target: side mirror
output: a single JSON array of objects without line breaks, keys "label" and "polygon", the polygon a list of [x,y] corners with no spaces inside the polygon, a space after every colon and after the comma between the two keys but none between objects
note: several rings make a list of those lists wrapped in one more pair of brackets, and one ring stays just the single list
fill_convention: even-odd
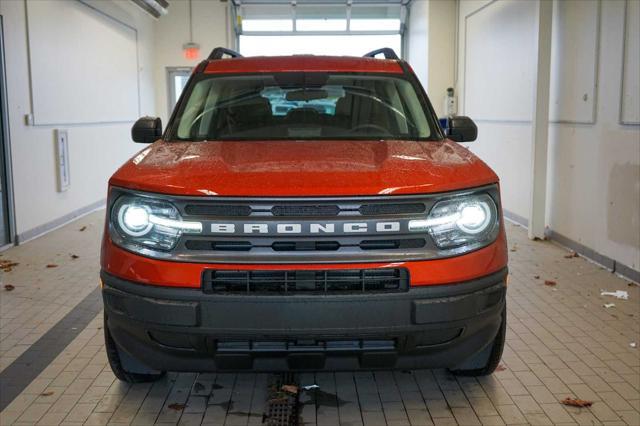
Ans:
[{"label": "side mirror", "polygon": [[455,116],[447,119],[447,125],[445,128],[448,138],[457,142],[470,142],[476,140],[477,136],[477,127],[473,121],[473,120],[465,116]]},{"label": "side mirror", "polygon": [[142,117],[136,121],[131,130],[131,136],[134,142],[141,143],[152,143],[162,137],[162,123],[160,118],[156,117]]}]

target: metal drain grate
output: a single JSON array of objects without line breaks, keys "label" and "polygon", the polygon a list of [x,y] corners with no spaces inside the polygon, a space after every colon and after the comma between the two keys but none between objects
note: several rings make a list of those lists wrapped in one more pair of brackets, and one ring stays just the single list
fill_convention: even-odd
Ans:
[{"label": "metal drain grate", "polygon": [[262,424],[270,426],[299,426],[299,410],[298,406],[299,400],[299,391],[295,394],[289,393],[282,390],[284,385],[291,385],[297,387],[294,375],[290,373],[272,375],[269,381],[267,401]]}]

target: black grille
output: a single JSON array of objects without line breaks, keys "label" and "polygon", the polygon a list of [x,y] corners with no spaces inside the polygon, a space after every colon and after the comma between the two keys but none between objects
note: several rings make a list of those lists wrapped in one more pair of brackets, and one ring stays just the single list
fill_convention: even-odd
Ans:
[{"label": "black grille", "polygon": [[309,240],[287,241],[279,241],[268,244],[260,244],[258,240],[255,244],[251,241],[244,241],[226,240],[222,241],[205,239],[189,240],[185,241],[185,246],[188,250],[203,251],[249,251],[260,248],[269,248],[275,252],[319,251],[337,251],[344,247],[352,246],[358,247],[362,250],[373,250],[404,249],[421,248],[426,246],[426,240],[423,238],[399,238],[397,239],[387,239],[365,240],[360,241],[353,244],[342,244],[337,241],[329,241],[321,240],[317,241]]},{"label": "black grille", "polygon": [[236,217],[234,216],[249,216],[252,212],[252,208],[247,205],[227,205],[205,204],[191,204],[186,206],[185,207],[185,212],[190,215],[209,216]]},{"label": "black grille", "polygon": [[405,214],[422,213],[426,210],[424,203],[386,203],[384,204],[367,204],[360,206],[359,210],[360,214],[365,216],[384,215]]},{"label": "black grille", "polygon": [[340,212],[339,206],[335,205],[280,205],[272,207],[271,212],[274,216],[311,216],[315,217],[322,216],[337,216]]},{"label": "black grille", "polygon": [[246,271],[222,270],[204,270],[202,286],[205,293],[244,294],[248,293],[271,294],[287,294],[314,293],[318,294],[337,293],[367,293],[407,291],[409,286],[409,275],[406,269],[379,268],[375,269],[341,270],[318,270]]},{"label": "black grille", "polygon": [[184,211],[188,215],[219,217],[245,217],[257,215],[261,216],[270,215],[276,217],[333,217],[341,215],[354,215],[369,216],[392,215],[421,214],[427,210],[424,203],[388,203],[355,204],[278,204],[274,205],[264,204],[219,204],[191,203],[184,206]]}]

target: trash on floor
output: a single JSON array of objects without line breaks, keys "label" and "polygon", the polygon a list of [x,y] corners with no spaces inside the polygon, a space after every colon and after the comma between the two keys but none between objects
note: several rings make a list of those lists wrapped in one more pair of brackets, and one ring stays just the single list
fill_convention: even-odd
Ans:
[{"label": "trash on floor", "polygon": [[15,287],[14,286],[10,284],[5,284],[7,285],[4,285],[5,290],[7,291],[11,291],[15,289]]},{"label": "trash on floor", "polygon": [[562,400],[561,399],[561,404],[571,406],[583,408],[581,407],[588,407],[592,406],[593,402],[587,400],[583,400],[576,398],[575,398],[568,397]]},{"label": "trash on floor", "polygon": [[637,343],[635,342],[631,342],[629,346],[632,348],[637,348]]},{"label": "trash on floor", "polygon": [[314,384],[310,385],[302,386],[302,388],[306,391],[315,390],[320,389],[320,386],[316,384]]},{"label": "trash on floor", "polygon": [[286,385],[282,385],[281,390],[284,392],[295,395],[297,394],[299,390],[297,386],[296,385],[284,384]]},{"label": "trash on floor", "polygon": [[187,405],[186,404],[174,403],[173,403],[168,405],[168,408],[173,410],[180,411],[184,410],[185,409]]},{"label": "trash on floor", "polygon": [[544,285],[549,286],[554,286],[558,283],[556,281],[552,280],[545,280],[544,283]]},{"label": "trash on floor", "polygon": [[603,291],[599,294],[602,296],[610,296],[615,297],[619,299],[626,300],[628,300],[628,292],[626,291],[621,290],[617,290],[614,292],[607,291]]},{"label": "trash on floor", "polygon": [[613,303],[605,303],[607,304],[603,304],[603,307],[608,309],[609,308],[615,307],[615,304]]},{"label": "trash on floor", "polygon": [[569,253],[565,255],[564,254],[564,258],[570,259],[571,258],[575,258],[579,257],[578,253],[574,251],[573,251]]}]

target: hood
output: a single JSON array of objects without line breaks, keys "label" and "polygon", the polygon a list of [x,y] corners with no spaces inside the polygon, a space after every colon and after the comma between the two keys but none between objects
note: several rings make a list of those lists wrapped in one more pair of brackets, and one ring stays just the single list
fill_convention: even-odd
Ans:
[{"label": "hood", "polygon": [[454,142],[446,140],[439,142],[396,141],[279,141],[157,142],[140,152],[118,170],[110,180],[111,185],[153,192],[177,195],[244,196],[262,197],[275,196],[353,196],[433,193],[480,186],[497,182],[498,178],[492,170],[468,150]]}]

